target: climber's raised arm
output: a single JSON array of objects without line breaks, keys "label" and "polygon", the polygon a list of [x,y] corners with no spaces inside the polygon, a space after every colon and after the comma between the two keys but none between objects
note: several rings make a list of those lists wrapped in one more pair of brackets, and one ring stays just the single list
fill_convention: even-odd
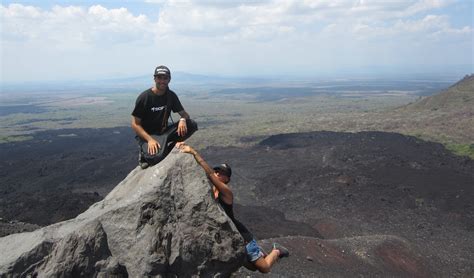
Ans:
[{"label": "climber's raised arm", "polygon": [[[207,176],[212,183],[217,189],[220,193],[223,201],[228,204],[233,204],[233,194],[230,188],[226,185],[225,181],[220,180],[227,178],[221,174],[217,169],[212,169],[209,165],[195,149],[188,145],[183,142],[177,142],[176,146],[181,152],[188,153],[192,154],[198,163],[205,171]],[[220,175],[221,179],[218,179]]]}]

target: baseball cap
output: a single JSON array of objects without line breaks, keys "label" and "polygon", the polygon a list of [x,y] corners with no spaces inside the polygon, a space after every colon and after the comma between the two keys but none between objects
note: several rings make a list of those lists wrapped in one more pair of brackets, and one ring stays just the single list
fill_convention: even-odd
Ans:
[{"label": "baseball cap", "polygon": [[214,167],[213,169],[217,171],[219,171],[226,175],[226,176],[230,178],[232,174],[232,172],[231,168],[228,164],[224,163]]},{"label": "baseball cap", "polygon": [[170,76],[171,75],[170,72],[169,68],[163,65],[161,65],[156,67],[154,72],[154,76],[159,75],[166,75]]}]

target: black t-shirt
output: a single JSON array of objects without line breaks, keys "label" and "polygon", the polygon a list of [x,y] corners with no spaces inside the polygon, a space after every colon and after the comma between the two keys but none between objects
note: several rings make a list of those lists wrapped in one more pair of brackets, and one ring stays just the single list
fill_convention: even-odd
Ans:
[{"label": "black t-shirt", "polygon": [[[132,115],[140,119],[141,119],[141,124],[145,131],[150,134],[159,134],[162,130],[163,125],[167,123],[170,113],[170,108],[174,112],[179,112],[184,110],[184,109],[177,96],[174,92],[168,89],[164,95],[158,95],[152,92],[151,88],[139,94]],[[171,107],[168,107],[168,102],[169,104]],[[165,116],[165,111],[166,113],[166,119]]]},{"label": "black t-shirt", "polygon": [[219,203],[224,210],[225,212],[228,216],[233,222],[237,229],[240,233],[241,235],[247,243],[253,240],[254,238],[253,234],[239,221],[234,217],[233,209],[233,205],[226,204],[220,197],[220,195],[219,194],[218,201]]}]

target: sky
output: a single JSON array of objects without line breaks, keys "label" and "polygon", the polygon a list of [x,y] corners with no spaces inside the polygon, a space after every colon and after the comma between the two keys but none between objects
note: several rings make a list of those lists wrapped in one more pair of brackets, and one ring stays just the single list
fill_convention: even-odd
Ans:
[{"label": "sky", "polygon": [[344,76],[364,73],[370,75],[408,73],[439,73],[466,74],[474,72],[473,0],[254,0],[246,1],[192,0],[94,1],[15,1],[1,0],[0,19],[1,82],[73,80],[89,80],[153,74],[154,67],[161,64],[168,65],[172,70],[198,74],[228,76]]}]

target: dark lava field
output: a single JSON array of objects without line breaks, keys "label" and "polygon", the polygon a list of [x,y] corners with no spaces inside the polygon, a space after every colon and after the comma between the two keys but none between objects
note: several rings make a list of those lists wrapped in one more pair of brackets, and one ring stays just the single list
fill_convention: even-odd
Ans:
[{"label": "dark lava field", "polygon": [[[394,133],[373,132],[347,133],[321,131],[309,133],[274,135],[249,148],[213,147],[200,151],[211,164],[227,162],[234,168],[231,186],[235,192],[237,217],[251,230],[264,246],[268,247],[275,240],[290,248],[291,256],[280,261],[268,276],[279,277],[351,277],[358,276],[433,277],[472,277],[474,270],[474,161],[465,157],[454,156],[441,145]],[[102,198],[137,165],[137,149],[131,128],[60,130],[38,133],[32,141],[0,145],[0,235],[29,230],[74,217]],[[260,276],[242,269],[235,276]]]}]

